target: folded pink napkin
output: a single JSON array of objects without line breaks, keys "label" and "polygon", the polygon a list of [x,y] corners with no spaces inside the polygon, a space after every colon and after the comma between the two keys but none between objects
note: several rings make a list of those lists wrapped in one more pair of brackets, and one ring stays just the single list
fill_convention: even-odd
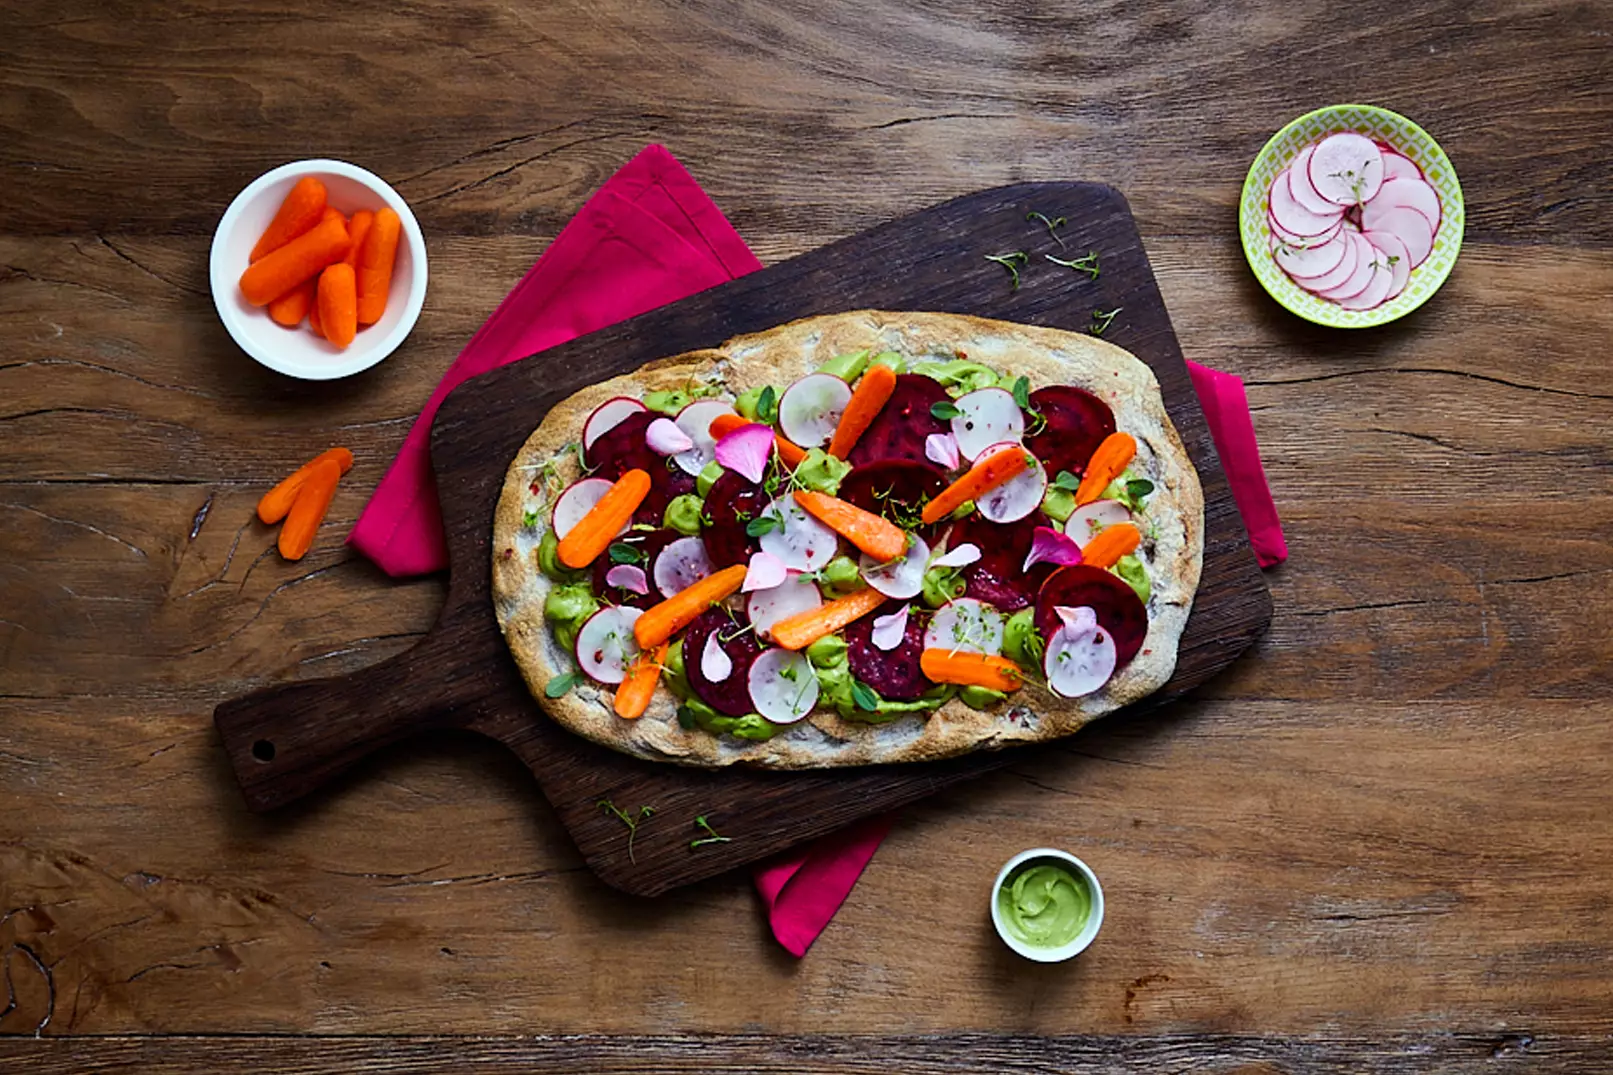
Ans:
[{"label": "folded pink napkin", "polygon": [[[430,424],[444,396],[465,379],[756,270],[762,266],[712,201],[664,147],[652,144],[614,175],[566,227],[458,356],[423,409],[398,455],[357,522],[347,541],[394,577],[417,575],[447,568],[448,560],[428,451]],[[754,877],[776,939],[791,953],[802,956],[839,909],[888,831],[892,817],[870,818],[755,868]],[[1281,530],[1264,478],[1240,379],[1189,364],[1225,470],[1263,566],[1287,557]]]}]

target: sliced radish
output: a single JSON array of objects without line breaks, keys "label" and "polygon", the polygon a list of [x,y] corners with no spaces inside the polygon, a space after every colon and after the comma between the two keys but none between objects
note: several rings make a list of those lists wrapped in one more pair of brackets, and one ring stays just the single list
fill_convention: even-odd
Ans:
[{"label": "sliced radish", "polygon": [[707,553],[704,542],[698,537],[681,537],[667,544],[657,556],[653,565],[653,576],[656,587],[663,596],[671,597],[713,573],[714,567]]},{"label": "sliced radish", "polygon": [[[1031,457],[1028,467],[1006,482],[993,488],[976,500],[976,507],[980,514],[989,521],[1001,523],[1014,522],[1027,516],[1041,505],[1047,484],[1044,470],[1040,462]],[[1016,447],[1014,443],[989,446],[981,455],[988,455],[998,447]]]},{"label": "sliced radish", "polygon": [[972,543],[964,542],[946,552],[935,559],[932,566],[954,568],[967,566],[976,562],[982,558],[982,553],[978,546]]},{"label": "sliced radish", "polygon": [[1338,207],[1323,197],[1310,183],[1307,170],[1309,161],[1315,149],[1314,143],[1302,149],[1288,169],[1288,181],[1295,201],[1310,212],[1320,215],[1328,215],[1337,211]]},{"label": "sliced radish", "polygon": [[816,674],[807,659],[800,653],[772,647],[759,655],[751,666],[748,678],[750,698],[758,713],[772,723],[784,725],[796,723],[809,715],[819,698],[819,686]]},{"label": "sliced radish", "polygon": [[1357,234],[1352,231],[1342,231],[1338,238],[1345,244],[1346,252],[1340,263],[1334,270],[1320,277],[1300,279],[1295,280],[1302,287],[1313,292],[1320,292],[1339,286],[1353,274],[1362,254],[1362,247],[1351,237]]},{"label": "sliced radish", "polygon": [[1374,247],[1371,263],[1373,267],[1373,275],[1368,285],[1360,294],[1349,298],[1338,300],[1338,304],[1344,309],[1358,311],[1371,309],[1379,305],[1384,301],[1392,287],[1394,271],[1386,254]]},{"label": "sliced radish", "polygon": [[719,631],[714,630],[708,635],[700,657],[700,670],[705,679],[711,683],[720,683],[726,680],[733,671],[733,662],[723,647]]},{"label": "sliced radish", "polygon": [[1294,199],[1286,170],[1278,174],[1269,191],[1269,206],[1271,216],[1286,232],[1296,236],[1309,237],[1322,235],[1337,224],[1343,212],[1343,208],[1339,207],[1329,214],[1314,213],[1305,208]]},{"label": "sliced radish", "polygon": [[779,621],[800,613],[816,610],[822,606],[823,600],[818,586],[812,578],[800,572],[790,572],[783,583],[771,589],[755,591],[748,595],[746,607],[747,616],[760,638],[771,641],[771,628]]},{"label": "sliced radish", "polygon": [[925,437],[925,457],[949,470],[956,470],[960,463],[960,452],[957,440],[951,432],[937,434],[930,434]]},{"label": "sliced radish", "polygon": [[884,652],[888,652],[900,645],[905,636],[910,616],[910,604],[904,603],[895,613],[875,618],[873,622],[870,637],[874,646]]},{"label": "sliced radish", "polygon": [[557,537],[563,539],[611,489],[613,482],[602,478],[588,478],[574,483],[561,493],[556,502],[553,515],[553,526]]},{"label": "sliced radish", "polygon": [[815,373],[801,378],[787,388],[778,402],[778,420],[783,433],[792,442],[804,449],[821,446],[830,439],[853,392],[845,381],[831,374]]},{"label": "sliced radish", "polygon": [[1065,522],[1065,533],[1083,547],[1104,528],[1132,520],[1132,514],[1123,502],[1111,499],[1100,499],[1077,508]]},{"label": "sliced radish", "polygon": [[640,401],[626,397],[615,397],[603,403],[592,412],[586,420],[583,429],[583,445],[585,449],[591,448],[600,437],[633,415],[647,409]]},{"label": "sliced radish", "polygon": [[1274,250],[1276,244],[1305,247],[1321,245],[1339,234],[1346,224],[1345,218],[1341,215],[1332,227],[1315,236],[1303,236],[1294,234],[1281,226],[1268,211],[1268,224],[1274,240]]},{"label": "sliced radish", "polygon": [[1343,232],[1319,246],[1299,247],[1280,245],[1275,252],[1275,258],[1281,268],[1298,281],[1325,276],[1334,271],[1345,258],[1352,244]]},{"label": "sliced radish", "polygon": [[1362,231],[1381,231],[1381,221],[1389,210],[1399,207],[1414,208],[1428,220],[1436,232],[1442,220],[1442,209],[1438,194],[1432,186],[1420,179],[1396,179],[1385,182],[1375,198],[1362,207]]},{"label": "sliced radish", "polygon": [[1321,297],[1336,301],[1358,295],[1370,284],[1373,274],[1372,262],[1375,255],[1375,248],[1361,236],[1352,234],[1352,241],[1359,245],[1359,259],[1355,270],[1347,280],[1336,287],[1316,293]]},{"label": "sliced radish", "polygon": [[1365,237],[1390,260],[1392,275],[1391,287],[1384,301],[1393,300],[1404,290],[1411,270],[1411,258],[1405,244],[1398,236],[1388,232],[1366,232]]},{"label": "sliced radish", "polygon": [[578,632],[576,640],[576,654],[579,667],[591,678],[601,683],[618,684],[624,679],[626,669],[640,653],[632,627],[642,611],[628,606],[612,606],[599,610],[585,622]]},{"label": "sliced radish", "polygon": [[1373,230],[1389,232],[1401,240],[1407,248],[1412,268],[1416,268],[1424,262],[1432,251],[1434,240],[1434,228],[1419,211],[1406,207],[1396,207],[1384,213]]},{"label": "sliced radish", "polygon": [[663,456],[670,456],[687,451],[693,447],[693,440],[671,419],[663,417],[652,421],[646,430],[645,437],[646,445],[657,454]]},{"label": "sliced radish", "polygon": [[1117,653],[1113,638],[1107,630],[1097,625],[1094,617],[1092,629],[1075,632],[1067,625],[1061,625],[1047,644],[1044,666],[1050,688],[1061,696],[1069,698],[1081,697],[1097,691],[1110,679],[1116,667]]},{"label": "sliced radish", "polygon": [[1384,168],[1381,149],[1370,138],[1353,132],[1330,135],[1319,143],[1308,162],[1307,171],[1310,183],[1323,198],[1339,206],[1352,206],[1366,202],[1376,195],[1384,179]]},{"label": "sliced radish", "polygon": [[719,400],[703,399],[689,404],[680,411],[676,419],[676,424],[692,442],[693,447],[672,457],[677,465],[688,474],[697,476],[710,463],[715,460],[715,442],[709,431],[711,423],[717,418],[723,415],[736,413],[730,405]]},{"label": "sliced radish", "polygon": [[951,420],[951,431],[962,457],[973,462],[986,448],[1002,443],[1019,441],[1024,431],[1024,414],[1009,391],[999,388],[987,388],[967,393],[955,400],[954,405],[961,414]]},{"label": "sliced radish", "polygon": [[1419,166],[1407,157],[1395,151],[1386,149],[1383,154],[1385,182],[1391,179],[1408,178],[1423,180],[1425,178]]},{"label": "sliced radish", "polygon": [[911,538],[904,556],[884,564],[865,554],[860,557],[861,575],[871,588],[893,599],[907,599],[917,596],[921,591],[930,551],[929,546],[915,534]]},{"label": "sliced radish", "polygon": [[605,581],[607,586],[642,595],[648,594],[649,588],[647,576],[642,568],[633,564],[618,564],[613,566],[606,572]]},{"label": "sliced radish", "polygon": [[1000,655],[1004,634],[1005,618],[995,607],[973,598],[960,598],[945,605],[934,614],[924,636],[924,648],[977,654]]},{"label": "sliced radish", "polygon": [[815,571],[824,566],[838,551],[838,534],[801,508],[792,497],[786,496],[773,501],[762,513],[762,518],[782,519],[782,531],[776,526],[758,538],[761,549],[780,559],[787,568],[803,571]]}]

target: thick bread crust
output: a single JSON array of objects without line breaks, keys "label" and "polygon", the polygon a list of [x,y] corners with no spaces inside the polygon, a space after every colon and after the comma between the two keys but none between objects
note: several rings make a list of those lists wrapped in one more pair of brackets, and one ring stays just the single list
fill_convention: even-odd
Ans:
[{"label": "thick bread crust", "polygon": [[[858,311],[807,319],[729,341],[720,348],[668,358],[581,391],[551,409],[510,466],[494,520],[493,600],[500,626],[534,697],[556,721],[579,735],[637,757],[703,767],[745,764],[786,769],[932,760],[976,750],[1070,735],[1088,722],[1154,692],[1169,679],[1200,575],[1203,549],[1203,499],[1198,477],[1163,406],[1156,378],[1146,365],[1119,347],[1085,335],[960,315]],[[970,359],[1030,377],[1033,386],[1072,384],[1093,392],[1113,407],[1119,428],[1137,437],[1138,453],[1132,468],[1155,483],[1147,512],[1153,533],[1141,552],[1150,574],[1149,628],[1141,652],[1100,691],[1083,699],[1063,699],[1039,686],[1029,684],[994,712],[976,712],[955,699],[927,716],[908,716],[881,726],[846,721],[827,708],[763,743],[680,728],[674,696],[659,686],[645,716],[630,722],[614,716],[611,690],[586,681],[558,700],[543,696],[550,679],[575,667],[571,655],[559,649],[541,611],[553,583],[537,569],[536,554],[557,492],[582,475],[574,445],[589,414],[607,399],[704,383],[731,400],[752,386],[788,384],[834,355],[867,348],[899,352],[911,362],[966,354]],[[538,514],[537,527],[523,526],[526,511]]]}]

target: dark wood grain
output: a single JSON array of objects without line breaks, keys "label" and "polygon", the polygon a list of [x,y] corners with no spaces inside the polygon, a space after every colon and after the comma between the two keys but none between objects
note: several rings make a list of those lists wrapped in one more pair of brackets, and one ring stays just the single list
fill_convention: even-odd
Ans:
[{"label": "dark wood grain", "polygon": [[[219,706],[216,721],[250,805],[265,810],[302,797],[373,750],[430,727],[466,727],[504,742],[526,762],[592,868],[623,891],[649,896],[740,866],[1011,761],[1015,751],[939,763],[806,773],[702,772],[639,761],[585,743],[548,722],[526,691],[493,620],[488,578],[493,511],[503,482],[503,467],[549,408],[580,388],[654,360],[815,314],[870,307],[968,313],[1079,331],[1091,326],[1095,312],[1120,310],[1105,334],[1154,367],[1174,421],[1200,474],[1205,494],[1205,568],[1173,676],[1157,696],[1115,720],[1188,692],[1227,666],[1266,628],[1272,608],[1125,200],[1111,188],[1087,184],[1024,184],[971,195],[909,216],[477,378],[447,398],[434,426],[432,452],[453,559],[449,595],[438,626],[417,646],[380,666],[337,679],[269,689]],[[1029,212],[1074,220],[1060,235],[1074,250],[1099,252],[1102,269],[1096,282],[1042,257],[1062,249]],[[697,852],[689,847],[698,815],[718,820],[733,841]],[[605,801],[632,812],[649,805],[655,813],[629,845],[627,826],[600,808]],[[1034,251],[1019,286],[985,254]]]}]

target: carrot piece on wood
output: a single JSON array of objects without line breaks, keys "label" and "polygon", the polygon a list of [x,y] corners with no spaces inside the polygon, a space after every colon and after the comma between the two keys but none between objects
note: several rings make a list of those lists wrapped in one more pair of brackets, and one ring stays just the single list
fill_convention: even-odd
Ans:
[{"label": "carrot piece on wood", "polygon": [[339,463],[332,459],[325,459],[314,464],[297,494],[278,536],[278,547],[282,557],[290,561],[300,560],[308,551],[332,501],[342,470]]},{"label": "carrot piece on wood", "polygon": [[307,316],[314,303],[317,285],[312,279],[270,302],[268,306],[270,317],[277,323],[285,327],[297,328]]},{"label": "carrot piece on wood", "polygon": [[661,673],[670,643],[664,642],[651,651],[643,652],[629,668],[614,697],[614,708],[617,715],[625,719],[637,719],[646,711]]},{"label": "carrot piece on wood", "polygon": [[350,241],[346,227],[339,214],[324,217],[316,227],[266,255],[243,272],[240,282],[242,293],[252,305],[263,306],[317,275],[328,265],[345,257]]},{"label": "carrot piece on wood", "polygon": [[877,608],[887,598],[877,590],[867,588],[827,603],[816,609],[796,614],[775,623],[771,629],[774,641],[784,649],[801,650],[823,637],[841,629]]},{"label": "carrot piece on wood", "polygon": [[351,246],[343,261],[357,269],[357,259],[364,240],[374,219],[374,212],[367,209],[362,209],[354,212],[348,224],[351,242]]},{"label": "carrot piece on wood", "polygon": [[1081,563],[1100,568],[1112,567],[1122,556],[1130,554],[1139,546],[1141,539],[1140,531],[1133,523],[1125,522],[1106,527],[1090,540],[1081,550]]},{"label": "carrot piece on wood", "polygon": [[629,521],[649,492],[652,482],[646,471],[636,468],[626,472],[561,540],[557,549],[559,560],[568,567],[579,569],[590,564],[607,549],[611,542]]},{"label": "carrot piece on wood", "polygon": [[833,496],[810,490],[799,490],[794,493],[795,501],[806,511],[868,555],[881,562],[893,560],[905,554],[908,536],[898,527],[881,517]]},{"label": "carrot piece on wood", "polygon": [[749,567],[742,563],[718,571],[648,609],[634,623],[634,635],[641,649],[653,649],[668,641],[674,633],[686,626],[704,611],[740,590]]},{"label": "carrot piece on wood", "polygon": [[920,666],[922,673],[934,682],[964,686],[979,686],[1005,692],[1016,691],[1023,683],[1023,673],[1013,661],[1003,657],[931,648],[921,652]]},{"label": "carrot piece on wood", "polygon": [[304,483],[316,465],[326,461],[333,461],[338,465],[340,473],[344,474],[350,470],[354,461],[352,453],[343,446],[327,450],[305,464],[275,486],[260,499],[257,508],[257,514],[261,521],[271,525],[285,518]]},{"label": "carrot piece on wood", "polygon": [[270,223],[251,251],[249,261],[253,263],[312,229],[320,223],[327,201],[327,192],[323,183],[315,177],[305,176],[298,180],[287,194]]},{"label": "carrot piece on wood", "polygon": [[1106,437],[1100,444],[1089,461],[1075,495],[1076,505],[1081,506],[1101,498],[1108,485],[1125,470],[1135,456],[1137,442],[1129,433],[1115,432]]},{"label": "carrot piece on wood", "polygon": [[1025,449],[1015,446],[1001,449],[977,460],[971,468],[940,493],[923,508],[921,519],[925,524],[935,523],[967,501],[974,500],[1012,478],[1027,468],[1028,461]]},{"label": "carrot piece on wood", "polygon": [[359,252],[356,264],[358,289],[358,321],[362,326],[378,322],[384,312],[391,283],[396,253],[401,233],[401,221],[397,213],[389,207],[384,207],[375,213]]},{"label": "carrot piece on wood", "polygon": [[338,262],[325,268],[319,278],[317,294],[322,330],[327,339],[341,349],[352,343],[357,329],[357,304],[356,281],[353,267],[343,262]]},{"label": "carrot piece on wood", "polygon": [[890,366],[877,364],[867,367],[843,412],[829,445],[828,454],[843,461],[866,430],[879,414],[892,395],[896,384],[896,373]]}]

